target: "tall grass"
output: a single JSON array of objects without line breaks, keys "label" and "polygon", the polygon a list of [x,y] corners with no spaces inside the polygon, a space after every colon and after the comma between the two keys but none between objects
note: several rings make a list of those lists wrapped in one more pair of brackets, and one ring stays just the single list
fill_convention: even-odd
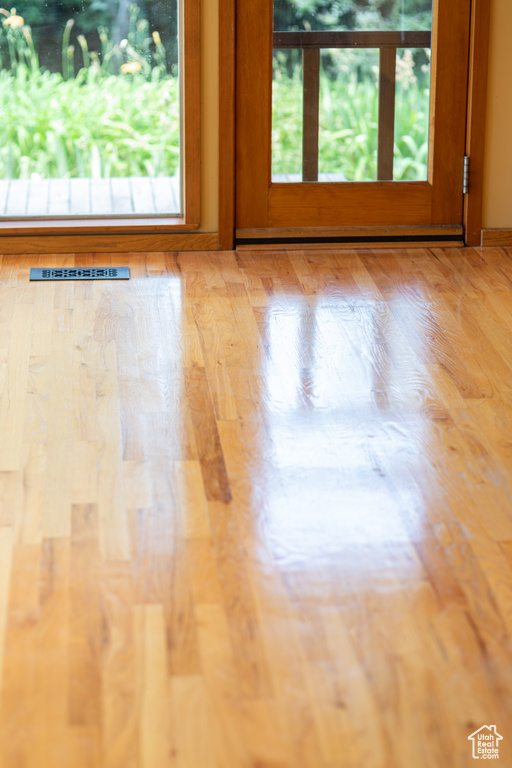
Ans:
[{"label": "tall grass", "polygon": [[[324,63],[320,77],[319,173],[338,174],[350,181],[376,180],[378,132],[378,100],[377,67],[367,65],[363,74],[355,67],[341,66],[336,74],[328,71]],[[427,179],[429,95],[428,79],[416,77],[409,56],[403,58],[409,62],[409,70],[398,67],[398,76],[395,115],[394,177],[398,180],[423,180]],[[296,65],[291,74],[277,57],[274,68],[273,96],[272,159],[272,174],[300,174],[302,169],[302,76],[300,67]]]},{"label": "tall grass", "polygon": [[28,178],[111,177],[174,175],[179,163],[179,125],[177,80],[171,77],[148,82],[137,76],[109,76],[98,79],[89,79],[80,72],[77,77],[65,81],[60,73],[20,70],[14,75],[6,70],[0,72],[0,178]]}]

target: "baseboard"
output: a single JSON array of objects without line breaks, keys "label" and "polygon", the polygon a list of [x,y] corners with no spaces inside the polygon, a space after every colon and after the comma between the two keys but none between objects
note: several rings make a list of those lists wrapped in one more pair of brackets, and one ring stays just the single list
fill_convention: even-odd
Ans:
[{"label": "baseboard", "polygon": [[87,234],[0,235],[0,254],[78,253],[95,253],[108,252],[112,253],[125,252],[214,251],[218,249],[218,233],[186,233],[166,234],[162,233],[148,234],[121,233],[111,234]]},{"label": "baseboard", "polygon": [[506,247],[508,246],[512,247],[512,229],[493,229],[482,229],[482,246],[491,247]]}]

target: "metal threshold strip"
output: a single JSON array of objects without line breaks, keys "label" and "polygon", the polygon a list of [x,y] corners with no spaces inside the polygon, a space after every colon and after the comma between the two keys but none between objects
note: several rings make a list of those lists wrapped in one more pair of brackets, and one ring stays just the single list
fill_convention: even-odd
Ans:
[{"label": "metal threshold strip", "polygon": [[101,280],[130,279],[129,267],[107,267],[103,268],[97,267],[91,268],[32,268],[30,272],[30,281],[82,280]]}]

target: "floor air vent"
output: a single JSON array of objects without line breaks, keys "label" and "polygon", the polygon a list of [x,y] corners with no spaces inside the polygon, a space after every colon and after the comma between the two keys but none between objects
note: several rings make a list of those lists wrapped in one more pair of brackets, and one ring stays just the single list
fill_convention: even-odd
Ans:
[{"label": "floor air vent", "polygon": [[48,280],[52,281],[59,280],[100,280],[129,279],[129,267],[117,267],[95,268],[32,268],[30,272],[30,280],[35,281]]}]

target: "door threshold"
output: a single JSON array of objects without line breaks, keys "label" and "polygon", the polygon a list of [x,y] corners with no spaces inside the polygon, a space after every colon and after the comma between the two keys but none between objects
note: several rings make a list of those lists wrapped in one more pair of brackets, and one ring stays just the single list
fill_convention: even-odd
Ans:
[{"label": "door threshold", "polygon": [[343,250],[388,248],[392,249],[417,248],[433,248],[464,247],[464,240],[459,237],[454,238],[415,240],[406,238],[399,240],[392,238],[385,240],[377,238],[375,240],[363,239],[355,241],[322,239],[286,240],[281,241],[269,239],[258,242],[243,240],[236,241],[235,246],[236,250],[297,250]]},{"label": "door threshold", "polygon": [[464,244],[463,229],[462,225],[430,225],[426,226],[384,226],[350,227],[258,228],[236,229],[236,248],[249,247],[253,249],[261,247],[278,246],[282,248],[298,248],[321,247],[325,248],[384,247],[402,247],[457,246]]},{"label": "door threshold", "polygon": [[[358,245],[364,243],[372,244],[381,243],[388,243],[392,245],[403,243],[411,243],[422,244],[432,242],[432,236],[405,236],[399,237],[395,236],[383,237],[379,236],[369,237],[313,237],[291,238],[260,238],[236,239],[236,245],[258,245],[271,244],[284,245],[311,244],[320,245],[329,244]],[[452,243],[461,241],[461,235],[448,235],[441,238],[439,237],[434,240],[440,242]]]}]

